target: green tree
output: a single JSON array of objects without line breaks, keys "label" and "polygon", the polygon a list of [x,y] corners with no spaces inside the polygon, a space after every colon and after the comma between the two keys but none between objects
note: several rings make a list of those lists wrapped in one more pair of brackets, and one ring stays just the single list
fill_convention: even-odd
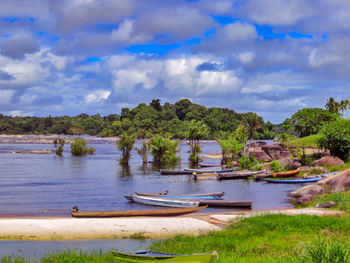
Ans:
[{"label": "green tree", "polygon": [[61,156],[63,151],[63,147],[65,143],[65,139],[61,138],[57,138],[59,139],[55,139],[53,140],[54,146],[56,149],[56,154]]},{"label": "green tree", "polygon": [[349,158],[350,154],[350,120],[343,119],[339,119],[326,125],[320,132],[320,137],[318,141],[319,147],[330,150],[331,155],[337,156],[345,161]]},{"label": "green tree", "polygon": [[157,135],[156,137],[152,138],[149,142],[150,153],[153,157],[156,164],[161,165],[170,164],[174,164],[179,161],[179,157],[175,155],[178,150],[178,146],[179,142],[177,141],[173,141],[169,138],[161,136],[162,135]]},{"label": "green tree", "polygon": [[343,115],[345,110],[346,113],[346,118],[348,117],[347,114],[347,110],[350,106],[350,101],[346,99],[347,100],[341,100],[340,105],[340,109],[342,112]]},{"label": "green tree", "polygon": [[71,143],[71,151],[72,155],[77,156],[82,156],[88,154],[92,154],[95,152],[95,148],[91,147],[89,147],[86,140],[82,138],[78,137],[79,138],[74,138]]},{"label": "green tree", "polygon": [[147,142],[143,142],[141,147],[139,148],[135,148],[138,153],[142,158],[143,162],[143,164],[147,164],[148,160],[148,156],[149,146]]},{"label": "green tree", "polygon": [[308,136],[313,134],[317,134],[321,130],[324,125],[333,121],[337,119],[339,115],[338,113],[336,114],[331,113],[330,111],[319,108],[305,108],[300,110],[292,116],[291,121],[294,128],[299,134],[302,137]]},{"label": "green tree", "polygon": [[205,124],[201,121],[192,120],[188,122],[186,122],[186,131],[185,135],[186,137],[189,141],[191,153],[190,154],[189,161],[193,164],[198,164],[199,162],[199,156],[201,152],[201,149],[200,140],[207,136],[208,132],[208,128],[206,124]]},{"label": "green tree", "polygon": [[117,150],[118,149],[122,151],[122,155],[120,159],[120,164],[125,165],[127,165],[129,161],[131,155],[130,153],[136,140],[136,135],[134,134],[129,134],[125,132],[120,136],[120,138],[116,143]]},{"label": "green tree", "polygon": [[263,123],[264,122],[262,118],[255,113],[249,112],[245,114],[245,122],[247,126],[248,130],[249,138],[250,140],[254,139],[254,134],[255,130],[259,128]]},{"label": "green tree", "polygon": [[338,113],[340,109],[340,103],[336,101],[335,100],[333,97],[330,97],[327,101],[325,105],[325,107],[329,112],[334,113]]},{"label": "green tree", "polygon": [[222,159],[221,163],[223,164],[227,164],[229,167],[235,160],[236,162],[238,158],[238,154],[243,150],[243,144],[239,143],[239,142],[234,136],[230,136],[230,137],[226,139],[222,138],[217,140],[222,150]]}]

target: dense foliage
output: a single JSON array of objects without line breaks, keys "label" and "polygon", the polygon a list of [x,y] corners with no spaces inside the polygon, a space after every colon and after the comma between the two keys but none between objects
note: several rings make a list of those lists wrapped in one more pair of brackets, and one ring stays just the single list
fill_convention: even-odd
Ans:
[{"label": "dense foliage", "polygon": [[92,154],[95,152],[95,148],[91,147],[89,147],[86,140],[82,138],[75,138],[72,140],[71,147],[71,151],[72,155],[77,156],[82,156],[88,154]]},{"label": "dense foliage", "polygon": [[336,113],[331,113],[330,111],[319,108],[305,108],[300,110],[293,115],[291,119],[291,124],[293,127],[299,134],[302,137],[308,136],[313,134],[317,134],[322,128],[326,124],[335,120],[340,116]]},{"label": "dense foliage", "polygon": [[325,126],[320,132],[320,136],[318,140],[318,145],[325,149],[329,149],[332,155],[337,156],[343,159],[343,160],[347,160],[350,155],[350,120],[342,119],[332,122]]},{"label": "dense foliage", "polygon": [[[125,132],[132,133],[136,133],[138,138],[151,138],[154,134],[171,133],[176,138],[185,138],[186,126],[186,122],[193,120],[202,121],[208,128],[208,133],[205,139],[217,138],[219,133],[231,133],[241,124],[245,123],[245,116],[250,114],[242,114],[226,108],[207,107],[193,103],[187,99],[183,99],[173,104],[167,102],[162,106],[157,98],[148,105],[143,102],[133,109],[123,108],[120,115],[114,114],[106,116],[82,114],[72,117],[67,116],[59,117],[11,117],[0,114],[0,134],[75,134],[77,135],[84,134],[104,136],[118,136]],[[274,137],[273,131],[276,126],[269,122],[260,124],[254,131],[254,139],[270,139]]]},{"label": "dense foliage", "polygon": [[121,150],[122,151],[122,155],[120,160],[120,164],[125,165],[127,165],[131,156],[130,153],[133,148],[134,144],[136,140],[136,136],[133,134],[128,134],[124,132],[120,137],[119,141],[117,141],[116,145],[117,149]]}]

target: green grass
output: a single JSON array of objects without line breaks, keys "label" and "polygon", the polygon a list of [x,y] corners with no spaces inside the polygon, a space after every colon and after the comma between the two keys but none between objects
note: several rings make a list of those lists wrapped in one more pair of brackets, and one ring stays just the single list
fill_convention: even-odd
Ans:
[{"label": "green grass", "polygon": [[295,145],[301,148],[304,147],[318,147],[317,142],[317,141],[320,136],[318,135],[311,135],[302,138],[294,139],[296,140],[291,140],[290,144]]},{"label": "green grass", "polygon": [[329,171],[330,172],[343,171],[341,170],[349,169],[350,167],[350,159],[349,161],[341,165],[331,165],[325,166]]},{"label": "green grass", "polygon": [[[302,215],[295,216],[279,215],[265,215],[246,219],[242,221],[232,224],[224,230],[205,235],[198,237],[191,237],[179,236],[166,240],[156,241],[151,245],[150,249],[157,251],[188,254],[205,252],[218,251],[219,258],[216,262],[315,262],[330,262],[328,261],[315,261],[313,257],[321,251],[325,257],[330,254],[341,253],[346,256],[349,252],[350,242],[350,220],[345,217],[322,217]],[[75,251],[64,251],[54,254],[49,254],[39,262],[119,262],[114,260],[110,253],[94,252],[86,253],[74,250]],[[7,263],[20,262],[30,262],[20,258],[8,258],[3,258],[1,262]],[[335,239],[341,240],[341,245],[335,243]],[[334,262],[348,262],[346,261],[331,261]]]}]

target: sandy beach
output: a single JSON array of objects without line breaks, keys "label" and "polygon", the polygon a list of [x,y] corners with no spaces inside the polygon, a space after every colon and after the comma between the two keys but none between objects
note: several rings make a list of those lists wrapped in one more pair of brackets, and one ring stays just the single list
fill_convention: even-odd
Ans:
[{"label": "sandy beach", "polygon": [[186,235],[195,236],[213,231],[219,231],[229,222],[233,220],[239,220],[248,217],[256,216],[264,214],[279,214],[296,215],[303,214],[323,216],[336,216],[343,213],[339,211],[332,211],[316,208],[301,209],[270,210],[262,211],[236,212],[227,212],[211,214],[207,213],[196,213],[187,216],[161,218],[157,217],[127,218],[50,218],[0,218],[0,239],[29,240],[62,240],[85,239],[106,239],[129,238],[146,238],[150,239],[159,238],[168,238],[179,234]]}]

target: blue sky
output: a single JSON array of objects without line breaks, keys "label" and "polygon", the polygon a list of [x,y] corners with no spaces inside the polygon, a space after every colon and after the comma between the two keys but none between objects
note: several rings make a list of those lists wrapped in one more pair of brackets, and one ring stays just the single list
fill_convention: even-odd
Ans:
[{"label": "blue sky", "polygon": [[13,1],[1,1],[0,16],[0,113],[15,116],[47,116],[76,115],[82,113],[106,115],[119,112],[124,107],[132,108],[143,102],[149,103],[154,98],[173,103],[183,98],[211,107],[226,107],[241,112],[256,112],[267,121],[279,123],[300,109],[307,107],[323,107],[331,95],[337,100],[350,99],[350,2],[346,0],[321,0],[317,1],[295,0],[200,0],[196,1],[174,0],[170,1],[152,0],[17,0]]}]

